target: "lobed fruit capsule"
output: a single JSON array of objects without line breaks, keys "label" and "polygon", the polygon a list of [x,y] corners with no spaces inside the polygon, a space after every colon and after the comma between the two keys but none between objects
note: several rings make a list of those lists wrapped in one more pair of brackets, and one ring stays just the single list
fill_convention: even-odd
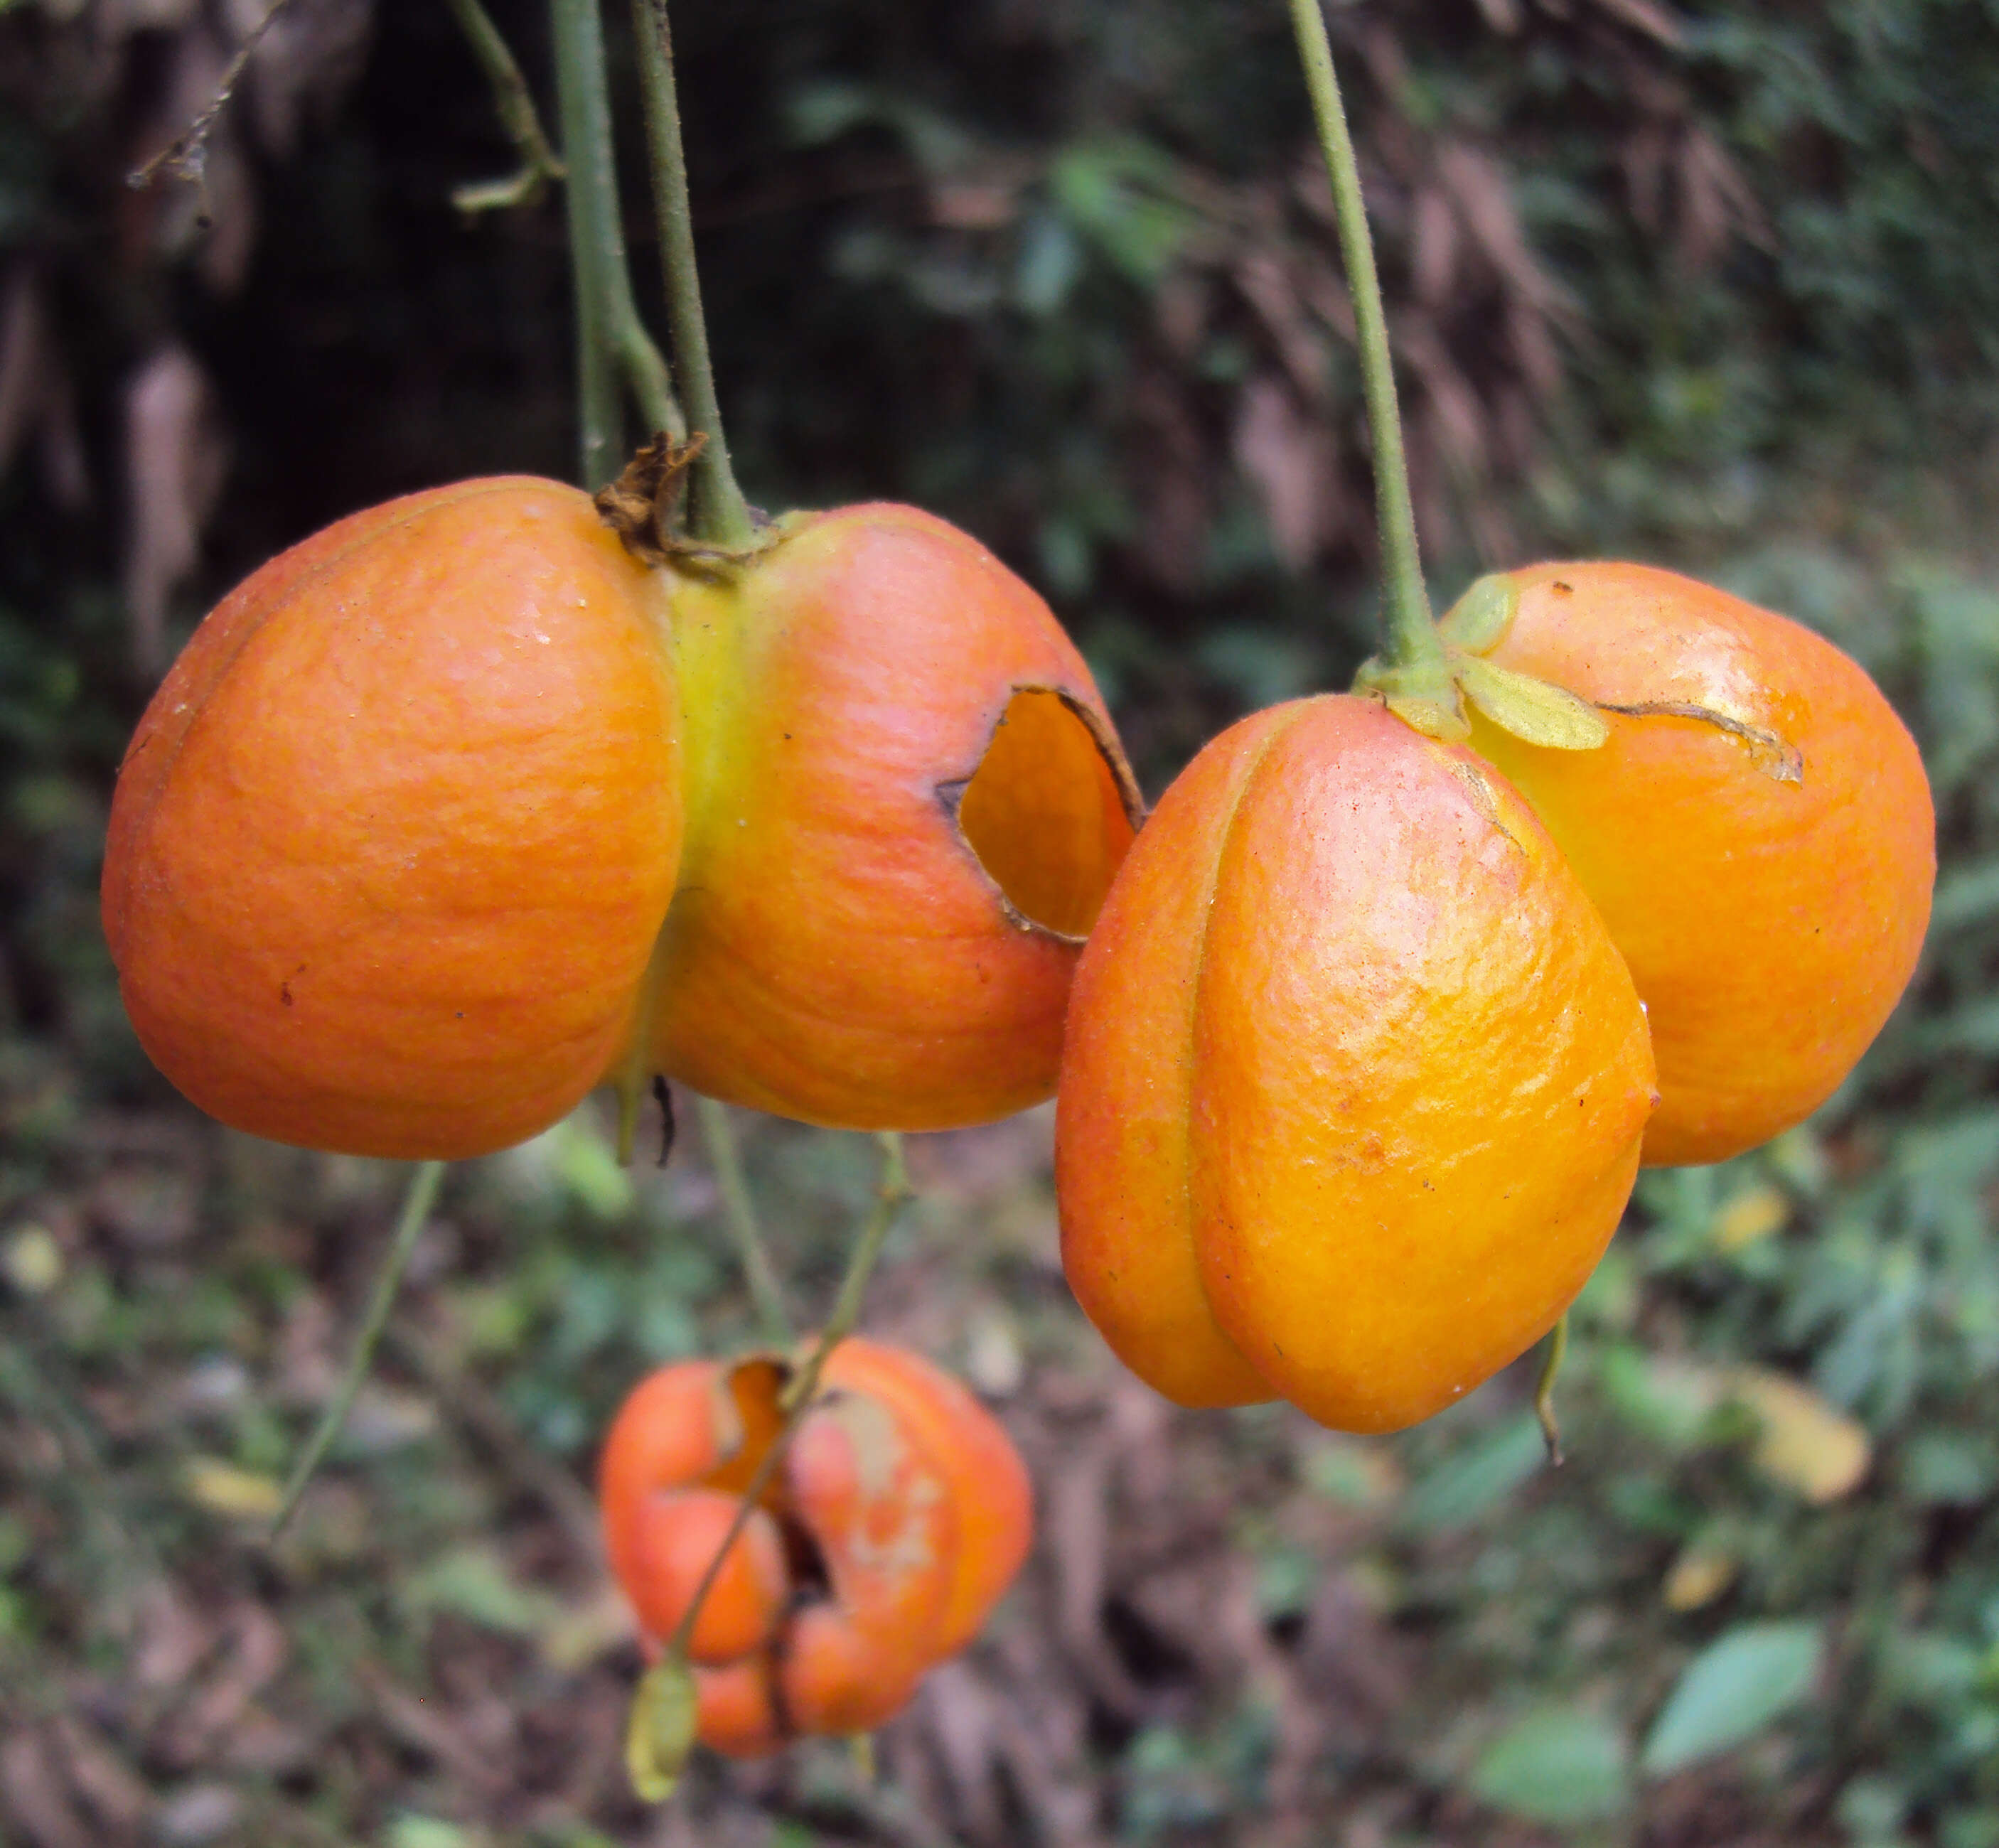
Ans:
[{"label": "lobed fruit capsule", "polygon": [[[836,1348],[782,1462],[698,1613],[691,1639],[700,1739],[736,1756],[772,1752],[795,1736],[868,1731],[900,1709],[925,1670],[969,1642],[1023,1562],[1031,1533],[1031,1494],[1024,1468],[1001,1426],[955,1381],[913,1353],[851,1337]],[[732,1364],[692,1362],[663,1369],[636,1388],[613,1423],[600,1464],[600,1497],[611,1563],[651,1639],[671,1636],[726,1528],[715,1511],[735,1506],[780,1429],[779,1396],[790,1375],[785,1362],[754,1355]],[[774,1598],[763,1573],[764,1557],[783,1559],[786,1576]]]},{"label": "lobed fruit capsule", "polygon": [[1560,851],[1519,795],[1469,750],[1422,736],[1372,701],[1339,695],[1261,711],[1211,741],[1166,794],[1119,875],[1080,964],[1072,1002],[1058,1109],[1056,1160],[1065,1271],[1081,1305],[1128,1365],[1183,1405],[1223,1405],[1280,1396],[1332,1427],[1381,1432],[1420,1421],[1477,1385],[1544,1334],[1587,1279],[1615,1228],[1633,1181],[1654,1081],[1644,1019],[1627,970]]},{"label": "lobed fruit capsule", "polygon": [[1757,1145],[1806,1116],[1831,1094],[1877,1034],[1912,976],[1927,928],[1935,867],[1934,808],[1918,748],[1872,680],[1850,657],[1801,625],[1697,581],[1641,565],[1578,562],[1536,565],[1485,583],[1504,590],[1496,635],[1472,638],[1490,660],[1564,687],[1597,705],[1611,728],[1609,743],[1590,753],[1540,749],[1474,715],[1472,742],[1524,795],[1560,846],[1607,926],[1648,1011],[1661,1101],[1645,1133],[1647,1165],[1717,1162]]},{"label": "lobed fruit capsule", "polygon": [[1137,791],[1089,671],[1042,600],[967,535],[914,508],[875,504],[787,518],[777,545],[722,575],[680,573],[673,616],[688,703],[690,823],[681,881],[662,940],[655,1054],[660,1068],[711,1095],[833,1127],[934,1129],[989,1120],[1045,1099],[1055,1087],[1068,990],[1076,957],[1136,829]]},{"label": "lobed fruit capsule", "polygon": [[102,919],[128,1015],[153,1061],[192,1101],[229,1124],[279,1140],[376,1156],[458,1158],[507,1145],[546,1126],[598,1083],[631,1031],[636,995],[674,888],[682,833],[680,709],[661,586],[624,551],[580,492],[549,481],[502,477],[417,493],[345,519],[265,565],[209,615],[155,694],[127,750],[113,804],[102,882]]}]

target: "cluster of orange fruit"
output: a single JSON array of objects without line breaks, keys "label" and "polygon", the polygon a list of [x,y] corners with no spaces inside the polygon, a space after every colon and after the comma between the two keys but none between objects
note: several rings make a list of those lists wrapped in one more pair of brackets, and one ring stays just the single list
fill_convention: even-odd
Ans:
[{"label": "cluster of orange fruit", "polygon": [[[260,569],[205,621],[140,722],[113,802],[104,920],[133,1025],[168,1076],[223,1120],[282,1140],[386,1156],[461,1157],[505,1145],[553,1123],[597,1084],[667,1074],[720,1098],[831,1126],[928,1130],[996,1118],[1055,1092],[1064,1264],[1078,1299],[1120,1356],[1166,1396],[1192,1406],[1284,1397],[1337,1428],[1386,1431],[1429,1415],[1519,1355],[1553,1325],[1602,1254],[1641,1165],[1721,1160],[1796,1123],[1831,1095],[1884,1022],[1915,967],[1934,882],[1934,815],[1916,747],[1864,671],[1803,628],[1696,582],[1635,565],[1548,564],[1481,581],[1440,625],[1445,676],[1426,697],[1325,695],[1252,715],[1208,745],[1148,818],[1086,666],[1041,600],[968,537],[920,512],[880,505],[784,517],[743,556],[635,553],[573,489],[504,478],[415,495],[343,521]],[[794,1729],[864,1726],[974,1627],[1018,1563],[1028,1520],[1017,1459],[918,1362],[848,1344],[788,1461],[693,1627],[705,1738],[761,1750]],[[772,1362],[656,1379],[620,1419],[604,1476],[613,1558],[650,1634],[671,1633],[770,1430]],[[900,1578],[878,1583],[861,1562],[892,1529]]]}]

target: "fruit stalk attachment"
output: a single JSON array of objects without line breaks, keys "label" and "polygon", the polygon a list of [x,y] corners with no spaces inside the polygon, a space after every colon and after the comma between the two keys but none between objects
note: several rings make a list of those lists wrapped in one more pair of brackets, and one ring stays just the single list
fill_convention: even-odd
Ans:
[{"label": "fruit stalk attachment", "polygon": [[707,443],[694,464],[688,528],[694,537],[723,548],[745,548],[754,541],[754,521],[733,476],[715,392],[698,283],[691,206],[666,0],[633,0],[633,13],[674,357],[691,429],[705,434]]},{"label": "fruit stalk attachment", "polygon": [[417,1165],[411,1175],[390,1247],[376,1279],[369,1302],[341,1382],[287,1482],[268,1538],[275,1542],[285,1531],[317,1470],[343,1426],[369,1371],[417,1242],[434,1206],[447,1164],[434,1160]]}]

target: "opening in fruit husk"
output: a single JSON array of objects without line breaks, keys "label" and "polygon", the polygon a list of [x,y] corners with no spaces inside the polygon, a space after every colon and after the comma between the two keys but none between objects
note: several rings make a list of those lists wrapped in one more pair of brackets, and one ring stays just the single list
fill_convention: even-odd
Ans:
[{"label": "opening in fruit husk", "polygon": [[1086,937],[1136,832],[1139,805],[1129,771],[1096,715],[1055,690],[1027,687],[1013,692],[975,772],[962,786],[956,815],[961,833],[1014,913],[1027,922],[1064,937]]},{"label": "opening in fruit husk", "polygon": [[[699,1486],[739,1497],[746,1492],[785,1424],[784,1395],[794,1376],[791,1363],[778,1357],[758,1355],[744,1358],[731,1369],[722,1380],[736,1428],[729,1432],[728,1452],[716,1467],[700,1479]],[[781,1467],[764,1486],[758,1497],[759,1505],[776,1521],[785,1549],[794,1597],[825,1596],[830,1586],[826,1566],[816,1538],[792,1510]]]}]

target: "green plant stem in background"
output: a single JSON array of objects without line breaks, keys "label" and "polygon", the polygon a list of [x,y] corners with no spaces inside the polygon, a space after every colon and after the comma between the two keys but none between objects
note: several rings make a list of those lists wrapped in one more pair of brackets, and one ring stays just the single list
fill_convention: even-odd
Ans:
[{"label": "green plant stem in background", "polygon": [[432,1160],[420,1164],[412,1174],[389,1249],[377,1274],[369,1305],[341,1383],[289,1479],[268,1535],[274,1541],[284,1532],[321,1461],[344,1425],[372,1362],[418,1238],[436,1199],[447,1164]]},{"label": "green plant stem in background", "polygon": [[743,1490],[735,1516],[664,1649],[667,1662],[682,1659],[700,1610],[730,1550],[780,1465],[817,1391],[826,1363],[835,1348],[856,1327],[867,1284],[883,1244],[902,1207],[911,1196],[901,1136],[891,1131],[878,1137],[882,1158],[876,1201],[850,1253],[835,1303],[812,1351],[788,1383],[783,1395],[784,1422]]},{"label": "green plant stem in background", "polygon": [[690,430],[705,434],[708,442],[691,469],[688,530],[695,538],[726,548],[747,547],[754,538],[754,522],[733,473],[713,379],[698,278],[691,208],[666,0],[632,0],[673,353]]},{"label": "green plant stem in background", "polygon": [[601,23],[598,0],[550,0],[563,147],[568,175],[567,216],[577,319],[578,400],[583,484],[594,490],[615,476],[625,461],[618,379],[622,374],[650,428],[683,438],[686,427],[671,389],[667,369],[638,313],[627,264],[616,180]]},{"label": "green plant stem in background", "polygon": [[505,40],[477,0],[447,0],[493,90],[496,110],[522,162],[519,172],[508,178],[458,188],[453,195],[453,203],[466,213],[507,209],[535,201],[549,181],[563,179],[565,171],[547,140],[526,81]]},{"label": "green plant stem in background", "polygon": [[1423,579],[1384,307],[1358,173],[1322,9],[1322,0],[1290,0],[1292,20],[1331,184],[1338,232],[1355,316],[1357,344],[1370,427],[1385,580],[1383,614],[1384,664],[1392,670],[1435,667],[1441,675],[1443,659]]},{"label": "green plant stem in background", "polygon": [[794,1339],[781,1287],[770,1259],[745,1175],[732,1123],[725,1105],[702,1095],[696,1102],[704,1143],[715,1178],[723,1210],[765,1338],[786,1346]]}]

